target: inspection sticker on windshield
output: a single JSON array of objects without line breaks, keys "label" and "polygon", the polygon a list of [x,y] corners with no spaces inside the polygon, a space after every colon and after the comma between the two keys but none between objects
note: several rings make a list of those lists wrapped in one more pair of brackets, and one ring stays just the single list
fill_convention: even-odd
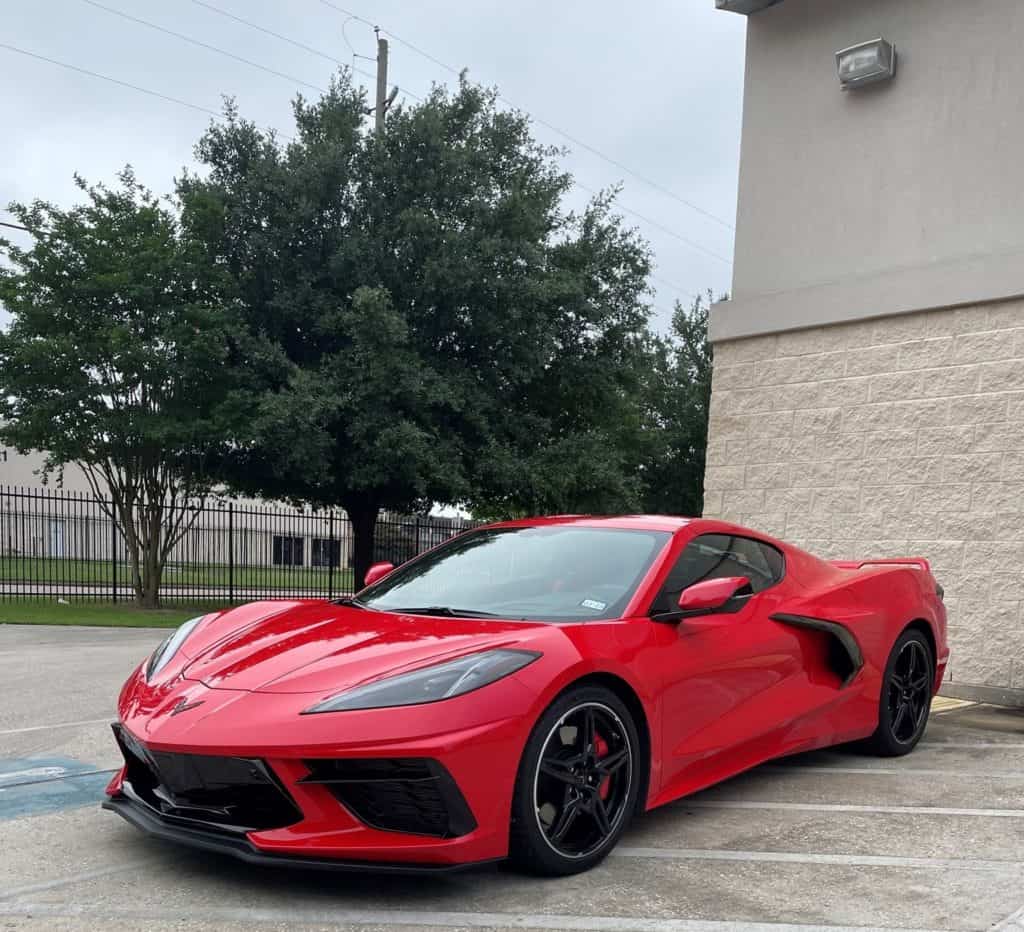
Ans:
[{"label": "inspection sticker on windshield", "polygon": [[582,607],[596,611],[601,611],[605,609],[607,603],[601,601],[590,599],[585,599],[580,604]]}]

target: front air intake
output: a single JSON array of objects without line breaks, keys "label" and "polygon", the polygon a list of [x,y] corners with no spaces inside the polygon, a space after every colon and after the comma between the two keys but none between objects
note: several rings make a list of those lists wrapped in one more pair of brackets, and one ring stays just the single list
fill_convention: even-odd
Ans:
[{"label": "front air intake", "polygon": [[445,838],[452,838],[467,834],[476,828],[477,823],[450,773],[437,761],[427,758],[374,758],[370,759],[316,759],[303,761],[310,772],[299,783],[322,785],[357,818],[369,826],[380,830]]}]

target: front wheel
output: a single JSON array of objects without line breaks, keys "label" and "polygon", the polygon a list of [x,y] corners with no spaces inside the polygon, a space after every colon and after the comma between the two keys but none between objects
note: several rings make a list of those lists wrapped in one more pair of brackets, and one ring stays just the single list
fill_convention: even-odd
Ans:
[{"label": "front wheel", "polygon": [[602,687],[583,686],[569,690],[555,701],[541,717],[530,736],[519,767],[513,803],[510,851],[513,862],[523,870],[546,875],[567,875],[589,869],[609,854],[628,824],[641,783],[638,732],[629,712],[616,694]]},{"label": "front wheel", "polygon": [[898,638],[887,662],[880,699],[878,727],[868,742],[869,749],[882,756],[902,756],[912,751],[923,735],[929,715],[934,681],[934,663],[930,646],[924,634],[916,629],[909,629]]}]

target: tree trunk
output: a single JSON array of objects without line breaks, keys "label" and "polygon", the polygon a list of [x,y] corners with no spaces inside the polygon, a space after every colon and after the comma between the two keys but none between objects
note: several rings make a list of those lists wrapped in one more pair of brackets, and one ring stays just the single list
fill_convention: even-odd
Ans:
[{"label": "tree trunk", "polygon": [[159,592],[163,566],[161,555],[164,507],[162,502],[150,501],[147,505],[145,520],[145,534],[142,542],[143,558],[143,570],[141,602],[143,608],[154,609],[159,607]]},{"label": "tree trunk", "polygon": [[130,566],[130,579],[136,603],[139,607],[144,607],[144,579],[143,558],[136,512],[134,502],[121,500],[115,507],[113,515],[119,520],[121,533],[125,546],[125,552],[128,558]]},{"label": "tree trunk", "polygon": [[353,567],[355,592],[363,588],[366,574],[373,562],[375,527],[379,510],[377,505],[361,501],[348,503],[344,506],[353,527]]}]

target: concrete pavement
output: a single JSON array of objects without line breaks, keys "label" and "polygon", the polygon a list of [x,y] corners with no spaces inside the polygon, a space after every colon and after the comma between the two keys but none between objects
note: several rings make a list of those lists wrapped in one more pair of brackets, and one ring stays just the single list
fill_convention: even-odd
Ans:
[{"label": "concrete pavement", "polygon": [[[1024,713],[955,703],[934,715],[925,741],[913,755],[885,761],[843,750],[812,753],[763,767],[636,821],[613,856],[590,874],[545,882],[496,868],[448,878],[380,878],[265,870],[149,840],[110,813],[56,792],[49,811],[15,818],[0,768],[0,929],[414,929],[601,930],[605,932],[786,932],[790,930],[895,929],[947,930],[1024,929]],[[130,668],[166,635],[166,631],[0,626],[0,762],[10,762],[70,760],[97,771],[116,767],[119,759],[108,728],[118,687]],[[70,786],[92,777],[71,777],[53,783]]]}]

